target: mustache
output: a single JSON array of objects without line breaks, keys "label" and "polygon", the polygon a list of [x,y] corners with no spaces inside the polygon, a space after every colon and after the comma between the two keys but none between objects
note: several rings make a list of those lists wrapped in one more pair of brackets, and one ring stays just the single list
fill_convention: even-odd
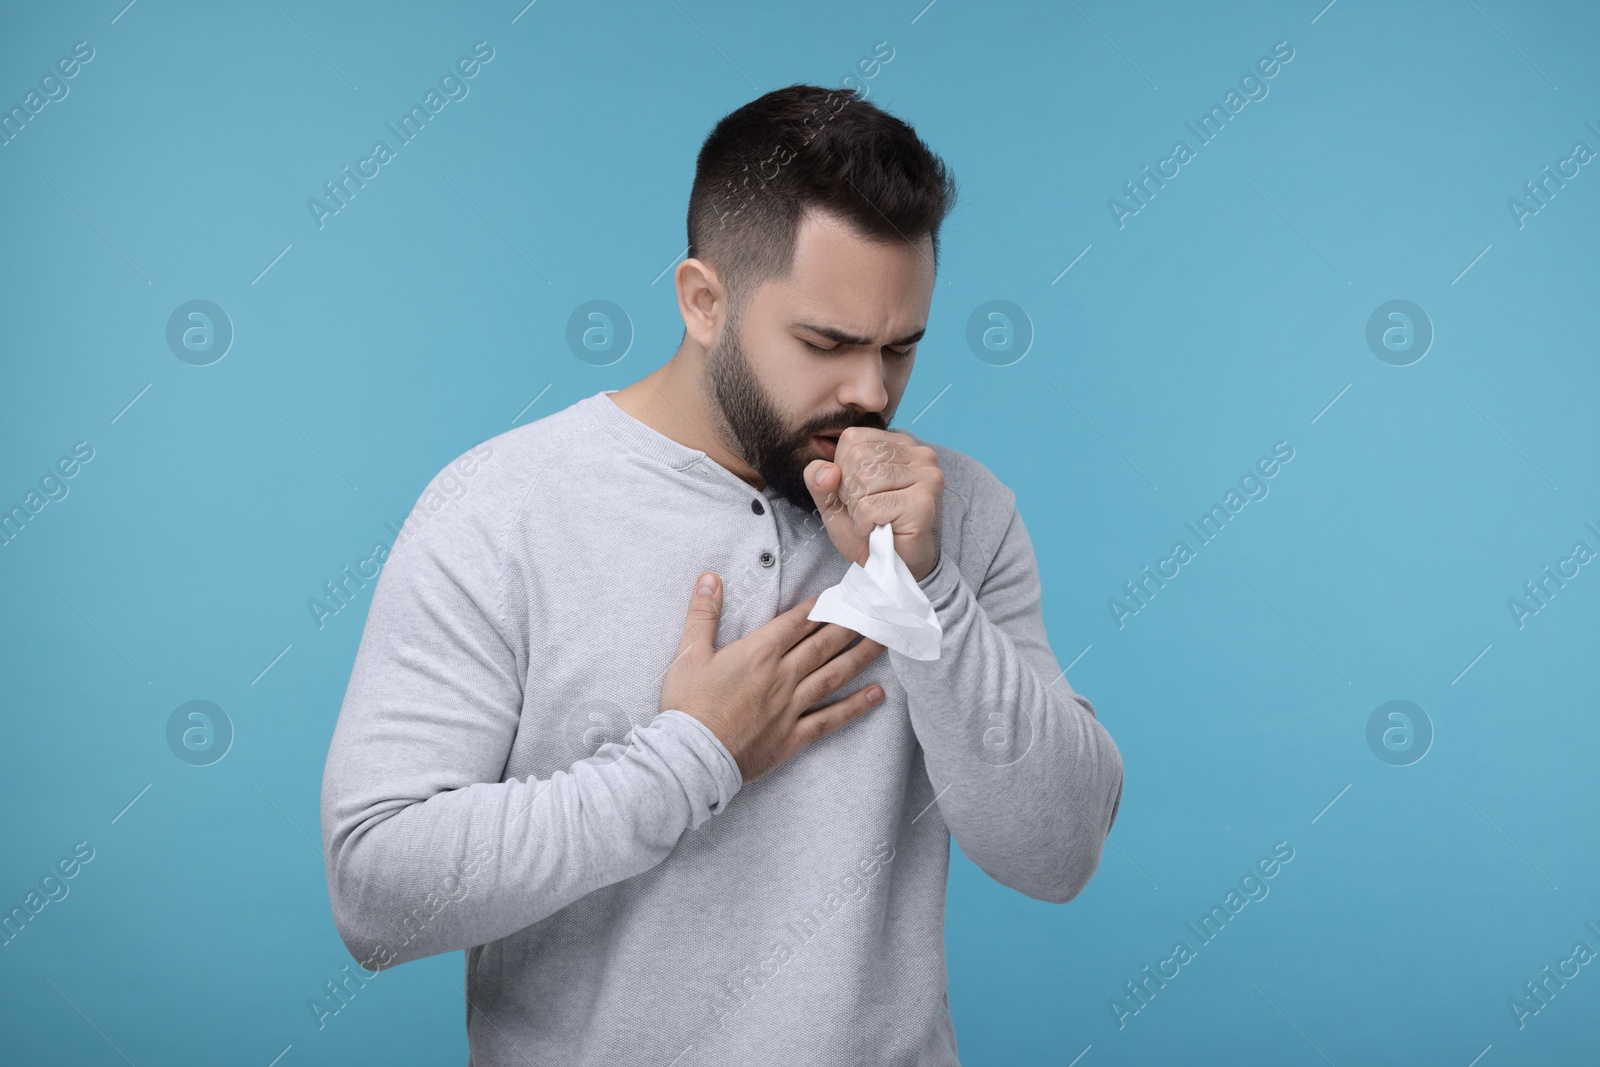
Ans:
[{"label": "mustache", "polygon": [[879,430],[887,430],[887,422],[880,417],[853,422],[847,422],[834,426],[808,430],[805,435],[808,439],[812,435],[837,435],[844,429],[857,426]]}]

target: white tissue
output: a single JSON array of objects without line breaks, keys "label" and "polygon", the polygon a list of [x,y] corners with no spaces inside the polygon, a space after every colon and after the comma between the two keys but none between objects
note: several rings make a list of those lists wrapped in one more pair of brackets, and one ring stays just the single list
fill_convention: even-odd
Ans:
[{"label": "white tissue", "polygon": [[892,526],[878,523],[869,537],[869,556],[864,567],[852,562],[840,583],[822,592],[808,615],[809,620],[836,623],[916,660],[938,660],[943,632],[928,598],[894,549]]}]

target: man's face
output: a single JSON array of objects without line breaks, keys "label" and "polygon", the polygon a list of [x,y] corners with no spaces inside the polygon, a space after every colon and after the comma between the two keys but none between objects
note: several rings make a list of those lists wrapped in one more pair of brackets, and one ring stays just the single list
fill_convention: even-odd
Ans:
[{"label": "man's face", "polygon": [[836,436],[849,425],[887,429],[911,374],[917,342],[925,327],[934,281],[931,238],[890,244],[861,239],[833,218],[811,212],[801,221],[793,266],[787,277],[767,280],[752,294],[736,320],[725,324],[707,357],[707,387],[723,417],[722,435],[763,480],[797,508],[810,513],[816,506],[802,476],[806,465],[817,458],[832,459],[832,449],[814,435]]}]

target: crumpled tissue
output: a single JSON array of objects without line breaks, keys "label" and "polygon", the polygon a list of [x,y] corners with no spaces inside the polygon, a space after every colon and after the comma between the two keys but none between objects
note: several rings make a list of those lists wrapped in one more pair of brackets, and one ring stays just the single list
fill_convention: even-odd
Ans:
[{"label": "crumpled tissue", "polygon": [[930,602],[894,548],[892,526],[878,523],[869,537],[869,555],[865,566],[852,562],[842,580],[822,593],[807,616],[808,620],[837,623],[916,660],[938,660],[943,632]]}]

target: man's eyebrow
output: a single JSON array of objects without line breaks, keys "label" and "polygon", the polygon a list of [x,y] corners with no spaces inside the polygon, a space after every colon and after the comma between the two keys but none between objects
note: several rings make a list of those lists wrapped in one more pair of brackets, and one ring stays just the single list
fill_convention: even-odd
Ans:
[{"label": "man's eyebrow", "polygon": [[[838,328],[802,322],[789,323],[790,329],[806,329],[841,344],[854,345],[871,345],[873,339],[860,337]],[[920,340],[925,335],[926,325],[901,338],[887,343],[892,346],[910,345]]]}]

